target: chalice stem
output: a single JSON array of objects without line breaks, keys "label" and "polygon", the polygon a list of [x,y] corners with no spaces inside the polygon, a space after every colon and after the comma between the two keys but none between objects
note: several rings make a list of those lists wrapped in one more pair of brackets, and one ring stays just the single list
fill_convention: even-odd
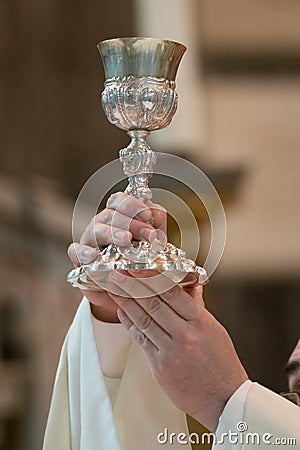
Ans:
[{"label": "chalice stem", "polygon": [[146,130],[130,130],[128,133],[131,138],[130,144],[125,148],[120,150],[120,160],[123,165],[123,170],[128,179],[128,185],[125,192],[134,196],[144,202],[152,198],[152,192],[148,185],[148,182],[153,173],[153,169],[157,159],[155,151],[152,150],[146,140],[146,137],[151,133]]}]

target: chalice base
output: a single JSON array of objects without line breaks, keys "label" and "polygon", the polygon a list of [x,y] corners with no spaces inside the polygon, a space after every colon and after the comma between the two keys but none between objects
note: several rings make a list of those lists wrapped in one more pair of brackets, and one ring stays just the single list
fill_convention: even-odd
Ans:
[{"label": "chalice base", "polygon": [[129,247],[120,247],[114,244],[111,244],[103,249],[95,261],[89,264],[81,266],[72,270],[68,275],[67,280],[74,287],[80,288],[81,290],[104,291],[106,290],[109,273],[116,270],[154,270],[163,274],[176,284],[183,286],[191,285],[197,283],[204,284],[208,281],[205,269],[196,265],[195,262],[187,258],[186,254],[183,250],[176,248],[173,244],[167,243],[164,248],[156,249],[154,257],[152,245],[145,241],[134,242]]}]

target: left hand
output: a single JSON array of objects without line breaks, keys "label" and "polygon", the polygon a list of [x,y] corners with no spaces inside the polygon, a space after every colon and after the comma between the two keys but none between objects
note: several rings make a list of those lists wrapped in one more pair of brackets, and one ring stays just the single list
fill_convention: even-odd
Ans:
[{"label": "left hand", "polygon": [[[167,218],[166,211],[159,205],[155,204],[148,200],[144,203],[133,196],[122,192],[118,192],[111,195],[108,200],[105,208],[90,221],[81,237],[80,242],[75,242],[70,245],[68,249],[68,254],[71,260],[76,267],[93,262],[99,254],[99,249],[111,243],[122,246],[129,245],[132,238],[139,240],[149,240],[150,233],[155,230],[160,230],[165,237],[167,222]],[[90,302],[93,315],[99,320],[109,322],[118,322],[119,320],[116,314],[117,306],[110,296],[105,292],[99,292],[91,290],[83,290],[83,295],[87,297]],[[149,222],[151,219],[151,226]]]},{"label": "left hand", "polygon": [[163,275],[147,271],[130,271],[126,273],[115,272],[111,274],[108,288],[110,297],[119,305],[118,315],[121,322],[130,332],[135,340],[145,353],[150,365],[154,378],[169,397],[173,404],[200,422],[211,430],[215,430],[220,416],[226,403],[231,396],[248,377],[237,355],[231,340],[226,330],[205,307],[202,297],[202,285],[196,285],[184,289],[178,286],[172,286],[172,282]]}]

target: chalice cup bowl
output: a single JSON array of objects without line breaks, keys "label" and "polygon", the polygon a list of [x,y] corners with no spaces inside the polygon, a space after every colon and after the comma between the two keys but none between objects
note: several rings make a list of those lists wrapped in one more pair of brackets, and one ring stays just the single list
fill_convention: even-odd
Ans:
[{"label": "chalice cup bowl", "polygon": [[[101,42],[97,46],[103,61],[106,79],[102,96],[102,105],[109,122],[127,132],[131,139],[130,144],[119,152],[119,158],[123,166],[123,170],[128,179],[128,185],[125,192],[134,196],[143,202],[151,199],[152,193],[148,185],[156,160],[156,154],[150,147],[146,140],[151,131],[162,129],[170,123],[177,109],[177,97],[175,79],[179,64],[186,49],[184,45],[168,40],[138,37],[112,39]],[[199,282],[204,283],[207,279],[205,270],[186,257],[186,253],[168,242],[161,236],[156,235],[152,241],[134,241],[124,248],[112,243],[99,251],[99,255],[93,263],[82,265],[69,273],[68,280],[73,286],[83,289],[98,290],[105,289],[108,273],[113,270],[156,270],[165,275],[175,283],[183,285]]]}]

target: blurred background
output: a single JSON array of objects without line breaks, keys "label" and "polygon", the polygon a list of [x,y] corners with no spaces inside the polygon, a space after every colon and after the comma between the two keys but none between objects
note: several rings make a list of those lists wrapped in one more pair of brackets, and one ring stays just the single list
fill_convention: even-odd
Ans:
[{"label": "blurred background", "polygon": [[[152,142],[155,149],[180,155],[198,165],[213,181],[224,203],[228,224],[227,244],[222,261],[206,289],[207,305],[229,330],[250,377],[278,392],[287,389],[284,368],[288,356],[300,335],[300,204],[300,125],[300,3],[296,0],[162,0],[112,0],[108,2],[55,0],[31,1],[4,0],[0,4],[0,244],[1,256],[0,279],[0,450],[40,449],[61,344],[80,300],[80,293],[66,285],[65,277],[71,266],[66,256],[66,249],[71,240],[71,224],[74,202],[83,184],[96,169],[117,157],[117,150],[128,143],[127,134],[107,123],[99,101],[104,79],[101,61],[96,49],[97,42],[112,37],[140,35],[177,40],[188,46],[178,74],[179,109],[171,127],[153,134]],[[203,209],[186,192],[184,200],[191,205],[204,237],[209,235],[209,225]]]}]

